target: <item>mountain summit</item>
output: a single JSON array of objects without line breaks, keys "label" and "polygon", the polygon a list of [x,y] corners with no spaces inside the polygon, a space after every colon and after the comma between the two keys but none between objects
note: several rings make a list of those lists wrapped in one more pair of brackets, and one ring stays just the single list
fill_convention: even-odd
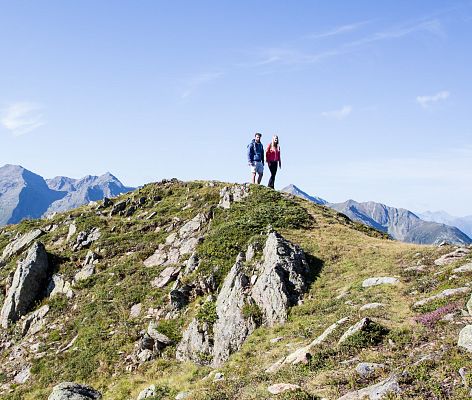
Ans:
[{"label": "mountain summit", "polygon": [[20,166],[8,164],[0,168],[0,226],[15,223],[28,218],[35,219],[54,212],[65,211],[86,204],[91,201],[101,200],[105,197],[113,197],[131,190],[123,185],[116,177],[109,173],[99,176],[87,176],[81,179],[74,179],[60,176],[48,180]]}]

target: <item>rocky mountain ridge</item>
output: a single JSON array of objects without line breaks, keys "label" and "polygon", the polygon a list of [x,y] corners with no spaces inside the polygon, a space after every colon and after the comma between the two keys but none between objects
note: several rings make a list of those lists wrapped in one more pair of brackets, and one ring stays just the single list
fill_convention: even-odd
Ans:
[{"label": "rocky mountain ridge", "polygon": [[15,223],[27,218],[39,218],[56,212],[60,212],[75,208],[93,201],[101,200],[105,197],[114,197],[134,189],[126,187],[115,177],[109,173],[99,176],[87,176],[81,179],[75,179],[64,177],[58,177],[46,180],[40,176],[20,166],[8,164],[0,168],[0,226]]},{"label": "rocky mountain ridge", "polygon": [[426,244],[439,244],[443,242],[459,245],[467,245],[472,243],[472,239],[466,234],[456,227],[441,223],[422,219],[410,211],[405,209],[390,207],[373,201],[360,203],[353,200],[348,200],[342,203],[330,203],[322,199],[311,196],[302,191],[293,184],[281,190],[314,202],[317,204],[323,204],[342,213],[353,220],[387,233],[394,239],[409,243]]},{"label": "rocky mountain ridge", "polygon": [[384,234],[350,220],[333,210],[293,196],[254,185],[232,185],[215,182],[181,182],[174,180],[149,185],[115,199],[101,201],[42,220],[27,221],[0,229],[0,263],[1,303],[0,358],[1,396],[7,400],[20,399],[196,399],[286,399],[435,398],[464,398],[469,395],[471,374],[468,368],[472,351],[471,247],[417,246],[388,240]]}]

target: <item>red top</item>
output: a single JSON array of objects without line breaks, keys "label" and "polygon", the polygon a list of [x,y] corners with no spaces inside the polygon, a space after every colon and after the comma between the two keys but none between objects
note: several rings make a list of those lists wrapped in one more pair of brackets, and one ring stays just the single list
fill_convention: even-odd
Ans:
[{"label": "red top", "polygon": [[280,161],[280,148],[278,145],[277,148],[272,148],[271,143],[269,143],[268,147],[267,145],[266,156],[266,162],[274,162]]}]

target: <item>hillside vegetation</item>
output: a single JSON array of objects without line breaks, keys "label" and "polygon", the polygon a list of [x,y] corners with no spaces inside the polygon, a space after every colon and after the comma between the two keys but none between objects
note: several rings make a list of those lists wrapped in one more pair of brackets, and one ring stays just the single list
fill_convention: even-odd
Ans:
[{"label": "hillside vegetation", "polygon": [[[3,287],[0,302],[6,304],[19,262],[27,257],[31,244],[12,254],[5,253],[21,236],[40,228],[38,239],[47,251],[49,280],[26,313],[17,321],[10,317],[0,335],[0,390],[2,399],[47,399],[55,385],[65,381],[86,384],[101,392],[104,399],[137,399],[143,390],[153,385],[151,399],[185,398],[198,400],[251,399],[313,399],[362,398],[352,392],[386,381],[386,399],[466,399],[472,388],[472,353],[458,343],[459,333],[472,322],[467,306],[472,282],[469,248],[421,246],[392,241],[384,234],[360,224],[324,206],[258,186],[231,185],[218,182],[182,182],[175,180],[154,183],[112,200],[101,201],[42,220],[29,220],[0,229],[0,254],[4,252],[0,276]],[[296,297],[290,292],[280,318],[271,321],[264,306],[275,301],[272,297],[258,301],[256,289],[271,256],[298,267],[277,272],[285,282],[284,292],[292,290],[294,279],[302,280]],[[224,291],[244,302],[236,310],[249,329],[236,345],[232,341],[227,360],[218,364],[212,350],[216,343],[223,299],[219,294]],[[195,347],[192,325],[207,344],[206,350],[190,354]],[[296,385],[280,394],[272,394],[267,388],[280,383]],[[343,334],[360,321],[361,329],[344,339]],[[286,357],[301,349],[293,360]],[[369,286],[368,278],[380,278]],[[243,285],[236,294],[237,282]]]}]

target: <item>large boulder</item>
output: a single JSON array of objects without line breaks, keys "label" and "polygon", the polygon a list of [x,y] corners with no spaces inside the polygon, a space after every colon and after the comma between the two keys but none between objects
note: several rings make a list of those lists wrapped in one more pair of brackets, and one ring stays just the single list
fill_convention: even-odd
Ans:
[{"label": "large boulder", "polygon": [[183,334],[183,336],[176,349],[176,359],[180,361],[192,361],[198,364],[209,364],[212,358],[213,341],[210,335],[209,328],[206,323],[203,323],[194,318]]},{"label": "large boulder", "polygon": [[7,245],[4,250],[0,259],[0,266],[4,264],[9,258],[20,253],[34,242],[39,237],[45,233],[39,229],[35,229],[26,233]]},{"label": "large boulder", "polygon": [[465,349],[467,351],[471,353],[472,353],[472,325],[466,325],[460,332],[458,342],[458,346]]},{"label": "large boulder", "polygon": [[102,394],[89,386],[84,385],[70,382],[64,382],[54,387],[52,392],[48,398],[48,400],[98,400],[102,398]]},{"label": "large boulder", "polygon": [[15,322],[23,316],[27,314],[35,303],[45,291],[49,280],[49,272],[48,257],[43,244],[37,241],[29,250],[27,257],[23,261],[19,263],[13,278],[12,284],[8,291],[1,311],[0,320],[2,327],[6,328],[9,322]]},{"label": "large boulder", "polygon": [[290,307],[298,304],[308,287],[309,269],[304,253],[298,246],[294,245],[275,232],[271,232],[268,236],[263,252],[263,260],[258,269],[260,274],[257,279],[252,289],[251,295],[262,311],[264,318],[265,324],[269,326],[285,322],[287,318],[287,312]]}]

